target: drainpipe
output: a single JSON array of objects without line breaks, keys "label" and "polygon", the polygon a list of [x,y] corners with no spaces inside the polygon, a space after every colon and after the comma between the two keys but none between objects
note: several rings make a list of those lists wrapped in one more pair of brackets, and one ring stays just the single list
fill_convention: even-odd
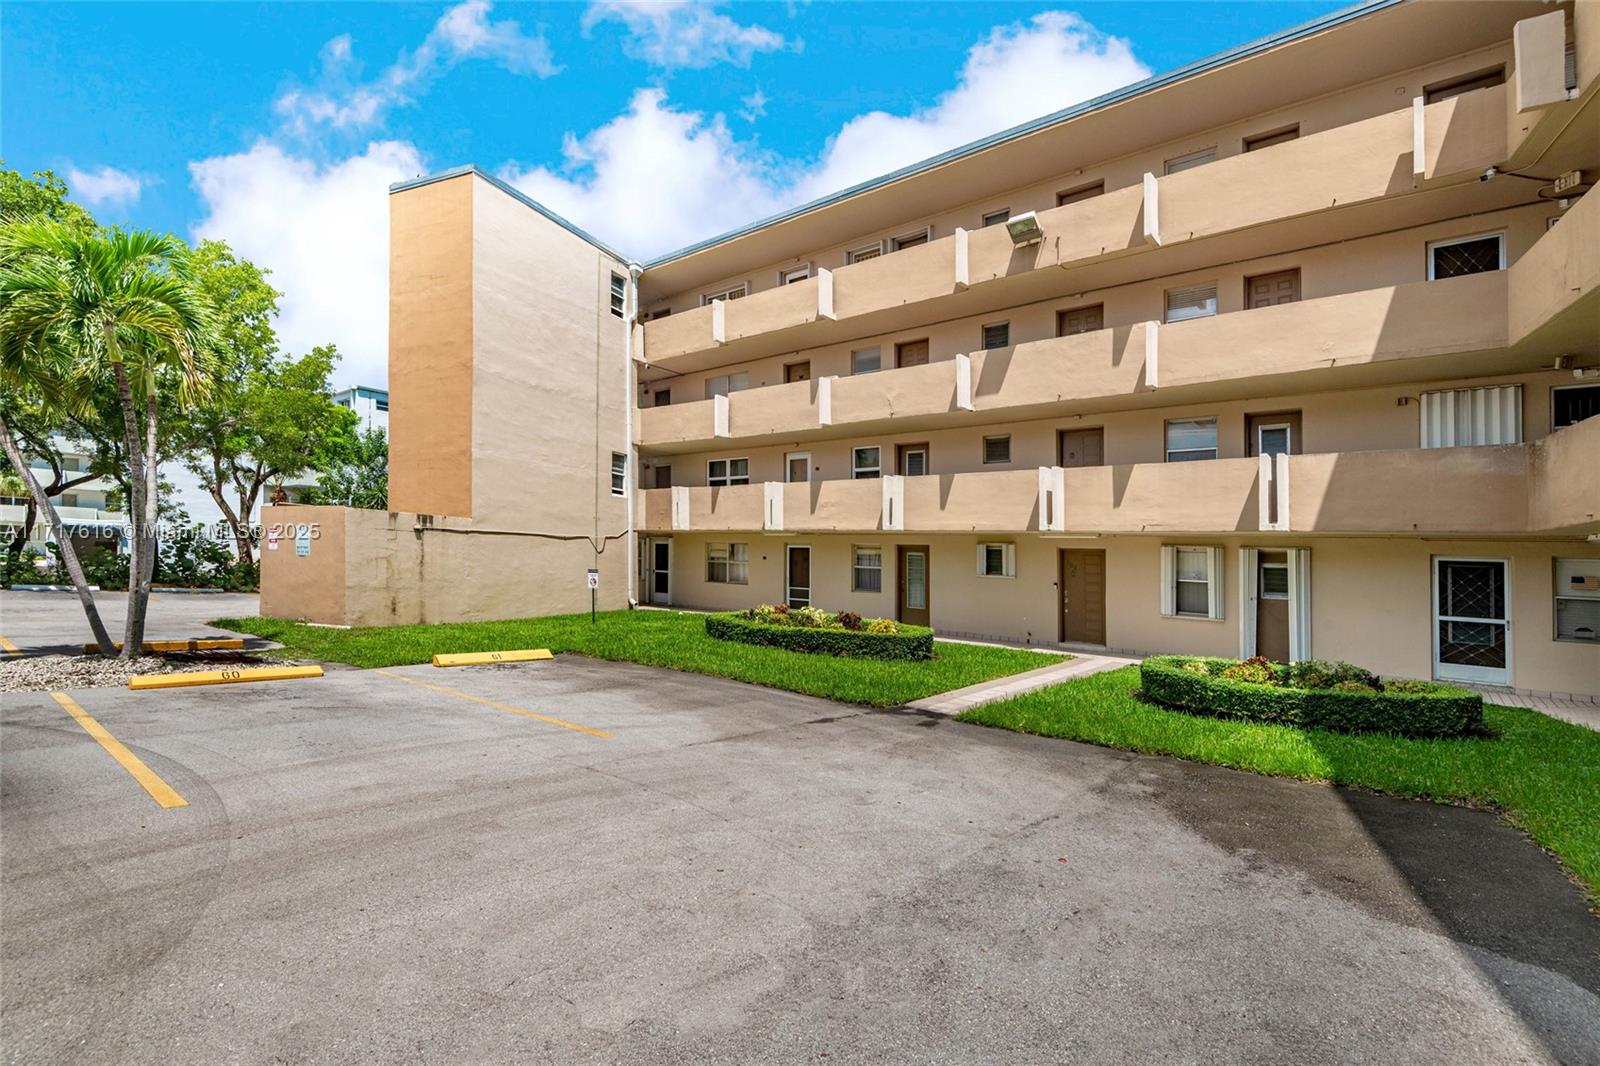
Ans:
[{"label": "drainpipe", "polygon": [[637,399],[635,372],[632,359],[635,327],[638,318],[639,296],[639,282],[643,267],[631,261],[628,265],[629,287],[624,319],[625,327],[625,402],[623,407],[626,433],[625,437],[628,460],[626,484],[626,547],[627,605],[630,610],[637,606],[636,583],[638,571],[638,561],[634,520],[634,507],[639,467],[638,451],[633,439],[634,416]]}]

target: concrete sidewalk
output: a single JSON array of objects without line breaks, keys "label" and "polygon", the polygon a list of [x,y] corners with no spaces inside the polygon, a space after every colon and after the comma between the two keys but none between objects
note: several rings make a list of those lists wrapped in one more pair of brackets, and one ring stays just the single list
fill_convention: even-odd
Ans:
[{"label": "concrete sidewalk", "polygon": [[1076,653],[1072,659],[1023,673],[985,682],[918,700],[908,705],[912,709],[954,716],[976,706],[1008,698],[1061,682],[1138,663],[1138,658],[1110,655]]}]

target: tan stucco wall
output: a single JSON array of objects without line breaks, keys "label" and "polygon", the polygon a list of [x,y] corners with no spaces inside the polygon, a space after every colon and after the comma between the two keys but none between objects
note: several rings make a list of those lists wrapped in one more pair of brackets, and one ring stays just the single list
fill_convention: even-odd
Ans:
[{"label": "tan stucco wall", "polygon": [[[262,508],[263,539],[259,553],[261,572],[260,614],[269,617],[301,618],[331,624],[343,624],[346,615],[347,561],[346,517],[350,509],[340,507],[268,506]],[[309,535],[309,554],[302,557],[296,553],[296,533],[303,526]],[[275,549],[272,545],[271,531],[279,530]]]},{"label": "tan stucco wall", "polygon": [[475,178],[466,175],[394,193],[390,199],[390,452],[389,505],[414,512],[466,516],[472,513],[473,463],[473,199]]},{"label": "tan stucco wall", "polygon": [[[1238,548],[1309,547],[1312,561],[1312,652],[1317,657],[1350,660],[1386,675],[1426,678],[1432,674],[1432,559],[1438,555],[1508,559],[1511,573],[1513,686],[1550,691],[1600,695],[1600,646],[1553,640],[1553,559],[1600,558],[1600,548],[1580,541],[1510,542],[1377,538],[1299,538],[1199,537],[1174,541],[1151,537],[1045,539],[1034,535],[985,538],[944,534],[774,536],[673,534],[672,598],[674,606],[734,609],[783,599],[785,546],[792,543],[812,546],[812,602],[829,610],[853,610],[872,617],[895,614],[894,549],[897,544],[929,544],[931,621],[943,632],[1049,644],[1058,640],[1057,553],[1062,547],[1106,550],[1107,645],[1136,651],[1236,655],[1240,650]],[[1224,617],[1218,620],[1160,616],[1160,549],[1163,543],[1224,547]],[[711,584],[704,581],[706,544],[732,541],[749,544],[749,584]],[[886,563],[883,592],[850,592],[850,559],[853,545],[881,546]],[[1016,578],[978,577],[975,547],[985,540],[1016,545]]]}]

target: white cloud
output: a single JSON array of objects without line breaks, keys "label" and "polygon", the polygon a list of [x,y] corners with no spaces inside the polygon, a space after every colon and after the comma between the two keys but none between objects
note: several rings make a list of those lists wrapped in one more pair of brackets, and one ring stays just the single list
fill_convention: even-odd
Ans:
[{"label": "white cloud", "polygon": [[463,60],[479,59],[493,62],[511,72],[547,78],[559,71],[544,33],[526,34],[516,20],[491,20],[492,0],[466,0],[446,10],[417,49],[403,55],[371,82],[359,82],[351,35],[343,34],[330,39],[321,50],[321,74],[317,88],[294,88],[281,93],[274,106],[293,131],[304,136],[314,128],[361,129],[377,123],[389,108],[413,102],[442,74]]},{"label": "white cloud", "polygon": [[875,111],[847,121],[815,160],[781,160],[732,135],[721,117],[674,109],[661,89],[639,90],[624,113],[581,137],[569,134],[560,168],[508,166],[501,174],[521,190],[625,252],[643,257],[662,253],[847,187],[1149,76],[1125,40],[1104,35],[1076,15],[1047,11],[1026,22],[999,26],[969,51],[954,87],[927,108],[904,116]]},{"label": "white cloud", "polygon": [[585,32],[600,22],[613,21],[621,23],[629,34],[622,44],[627,55],[664,68],[705,68],[722,62],[748,68],[755,53],[801,47],[797,41],[792,45],[781,35],[758,25],[744,25],[714,10],[713,3],[700,0],[593,0],[582,19]]},{"label": "white cloud", "polygon": [[276,326],[282,346],[299,354],[318,344],[335,343],[344,357],[334,370],[336,383],[383,385],[387,380],[389,183],[418,176],[426,167],[416,147],[395,141],[371,142],[361,154],[324,166],[264,141],[240,153],[190,163],[191,178],[207,214],[194,228],[194,237],[226,240],[239,254],[272,271],[272,284],[284,293]]},{"label": "white cloud", "polygon": [[749,122],[753,122],[766,114],[766,106],[769,101],[763,91],[758,88],[754,92],[741,98],[742,107],[738,110],[739,115]]},{"label": "white cloud", "polygon": [[73,194],[93,207],[104,205],[123,207],[136,202],[142,194],[145,179],[135,174],[104,165],[95,170],[86,172],[74,166],[69,168],[67,174],[67,183]]}]

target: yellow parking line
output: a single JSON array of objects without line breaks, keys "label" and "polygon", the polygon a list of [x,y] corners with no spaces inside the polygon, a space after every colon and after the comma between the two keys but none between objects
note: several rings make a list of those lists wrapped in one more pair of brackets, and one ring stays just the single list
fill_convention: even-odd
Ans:
[{"label": "yellow parking line", "polygon": [[440,693],[453,696],[518,715],[556,725],[571,730],[606,739],[611,738],[609,733],[533,712],[520,709],[492,700],[448,687],[414,679],[380,669],[373,672],[392,679]]},{"label": "yellow parking line", "polygon": [[187,802],[158,775],[113,736],[65,692],[53,692],[52,696],[77,722],[96,741],[142,786],[162,808],[174,808],[187,806]]},{"label": "yellow parking line", "polygon": [[21,649],[16,645],[2,635],[0,635],[0,650],[9,655],[16,655],[21,653]]}]

